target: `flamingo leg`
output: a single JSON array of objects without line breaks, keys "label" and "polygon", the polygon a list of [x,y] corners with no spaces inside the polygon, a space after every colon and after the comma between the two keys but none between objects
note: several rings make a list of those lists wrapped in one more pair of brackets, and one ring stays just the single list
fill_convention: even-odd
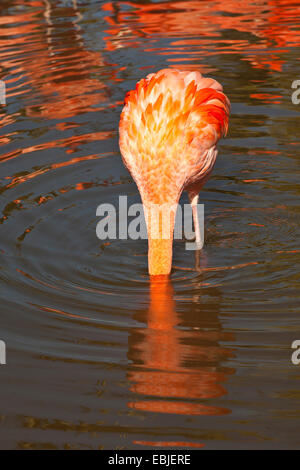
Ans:
[{"label": "flamingo leg", "polygon": [[197,246],[197,248],[195,252],[195,270],[197,271],[201,271],[200,264],[200,251],[203,245],[203,241],[201,240],[201,236],[199,222],[197,207],[198,202],[199,198],[199,193],[189,192],[188,193],[190,202],[192,209],[193,218],[195,235],[195,242]]},{"label": "flamingo leg", "polygon": [[203,244],[203,241],[201,240],[201,236],[199,223],[197,207],[198,202],[199,198],[199,193],[195,194],[196,193],[189,192],[189,198],[192,209],[193,218],[195,235],[195,241],[198,247],[197,251],[201,249]]}]

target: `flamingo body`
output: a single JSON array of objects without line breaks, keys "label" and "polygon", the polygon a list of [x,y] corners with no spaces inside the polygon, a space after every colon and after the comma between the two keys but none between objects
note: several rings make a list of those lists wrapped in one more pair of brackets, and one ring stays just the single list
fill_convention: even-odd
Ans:
[{"label": "flamingo body", "polygon": [[[127,93],[121,116],[119,130],[120,138],[119,142],[123,160],[133,177],[139,189],[146,213],[151,204],[177,206],[182,191],[187,190],[193,207],[197,203],[199,191],[213,169],[217,154],[216,144],[219,139],[227,133],[230,104],[228,99],[222,91],[222,86],[212,78],[205,78],[198,72],[185,72],[172,69],[164,69],[139,81],[135,89]],[[170,230],[170,236],[165,239],[161,235],[155,239],[151,238],[150,231],[151,222],[146,217],[148,231],[149,247],[148,257],[149,263],[149,271],[151,275],[169,274],[171,269],[172,253],[172,245],[174,218]]]}]

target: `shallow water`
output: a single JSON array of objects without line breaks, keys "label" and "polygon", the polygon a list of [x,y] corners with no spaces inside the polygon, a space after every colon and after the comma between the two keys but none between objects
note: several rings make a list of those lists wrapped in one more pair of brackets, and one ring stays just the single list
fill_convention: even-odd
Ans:
[{"label": "shallow water", "polygon": [[[300,8],[297,1],[258,0],[254,2],[220,1],[127,2],[14,0],[0,2],[0,78],[7,83],[7,106],[0,106],[0,231],[1,326],[0,337],[7,344],[7,364],[0,366],[0,448],[133,449],[180,447],[211,449],[248,448],[298,448],[300,411],[299,368],[291,363],[291,342],[300,338],[299,305],[299,142],[299,106],[291,104],[292,82],[299,77]],[[219,144],[219,156],[212,176],[201,193],[201,202],[205,204],[205,246],[200,258],[200,271],[196,271],[194,253],[186,251],[182,242],[175,242],[174,268],[169,284],[150,283],[147,274],[147,245],[145,241],[117,240],[102,242],[96,238],[96,207],[103,202],[117,204],[120,195],[128,195],[129,203],[140,202],[138,191],[121,161],[118,145],[118,121],[125,93],[145,74],[167,67],[196,70],[220,80],[232,104],[229,136]]]}]

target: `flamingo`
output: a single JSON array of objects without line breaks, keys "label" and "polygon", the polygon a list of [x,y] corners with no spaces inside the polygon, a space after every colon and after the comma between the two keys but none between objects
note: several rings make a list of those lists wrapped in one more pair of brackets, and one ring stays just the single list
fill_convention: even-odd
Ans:
[{"label": "flamingo", "polygon": [[[200,244],[200,233],[197,212],[197,207],[200,190],[212,171],[217,155],[216,144],[221,137],[227,134],[230,106],[230,102],[224,93],[221,84],[212,78],[204,77],[198,72],[181,71],[174,69],[162,69],[156,73],[152,73],[138,82],[135,89],[126,94],[124,106],[120,116],[119,133],[119,144],[123,161],[138,186],[145,212],[148,237],[148,269],[150,276],[168,276],[171,271],[175,213],[182,191],[187,190],[192,209],[195,231],[196,243]],[[158,230],[153,234],[154,218],[151,211],[154,206],[169,210],[170,220],[166,237],[160,217]]]}]

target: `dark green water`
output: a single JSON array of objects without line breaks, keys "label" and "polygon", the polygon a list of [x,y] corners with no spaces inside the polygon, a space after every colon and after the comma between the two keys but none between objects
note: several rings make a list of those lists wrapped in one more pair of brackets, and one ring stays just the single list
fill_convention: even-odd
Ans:
[{"label": "dark green water", "polygon": [[[300,391],[300,367],[291,363],[291,342],[300,338],[299,299],[299,223],[300,105],[291,104],[292,82],[299,78],[300,8],[298,2],[280,0],[237,1],[114,2],[70,0],[1,1],[0,12],[0,78],[7,83],[7,105],[0,107],[0,307],[1,313],[0,338],[7,343],[7,365],[0,365],[0,447],[12,449],[69,448],[139,449],[170,446],[211,449],[248,448],[295,448],[299,446]],[[206,243],[200,259],[200,272],[195,271],[194,253],[186,251],[182,242],[175,242],[174,269],[168,286],[150,284],[147,274],[147,245],[145,241],[117,240],[102,243],[96,236],[96,207],[103,202],[117,204],[120,195],[127,195],[130,203],[140,202],[137,188],[122,164],[118,147],[118,121],[125,93],[143,76],[166,67],[196,70],[220,80],[233,105],[228,138],[220,143],[217,164],[200,197],[205,206]]]}]

